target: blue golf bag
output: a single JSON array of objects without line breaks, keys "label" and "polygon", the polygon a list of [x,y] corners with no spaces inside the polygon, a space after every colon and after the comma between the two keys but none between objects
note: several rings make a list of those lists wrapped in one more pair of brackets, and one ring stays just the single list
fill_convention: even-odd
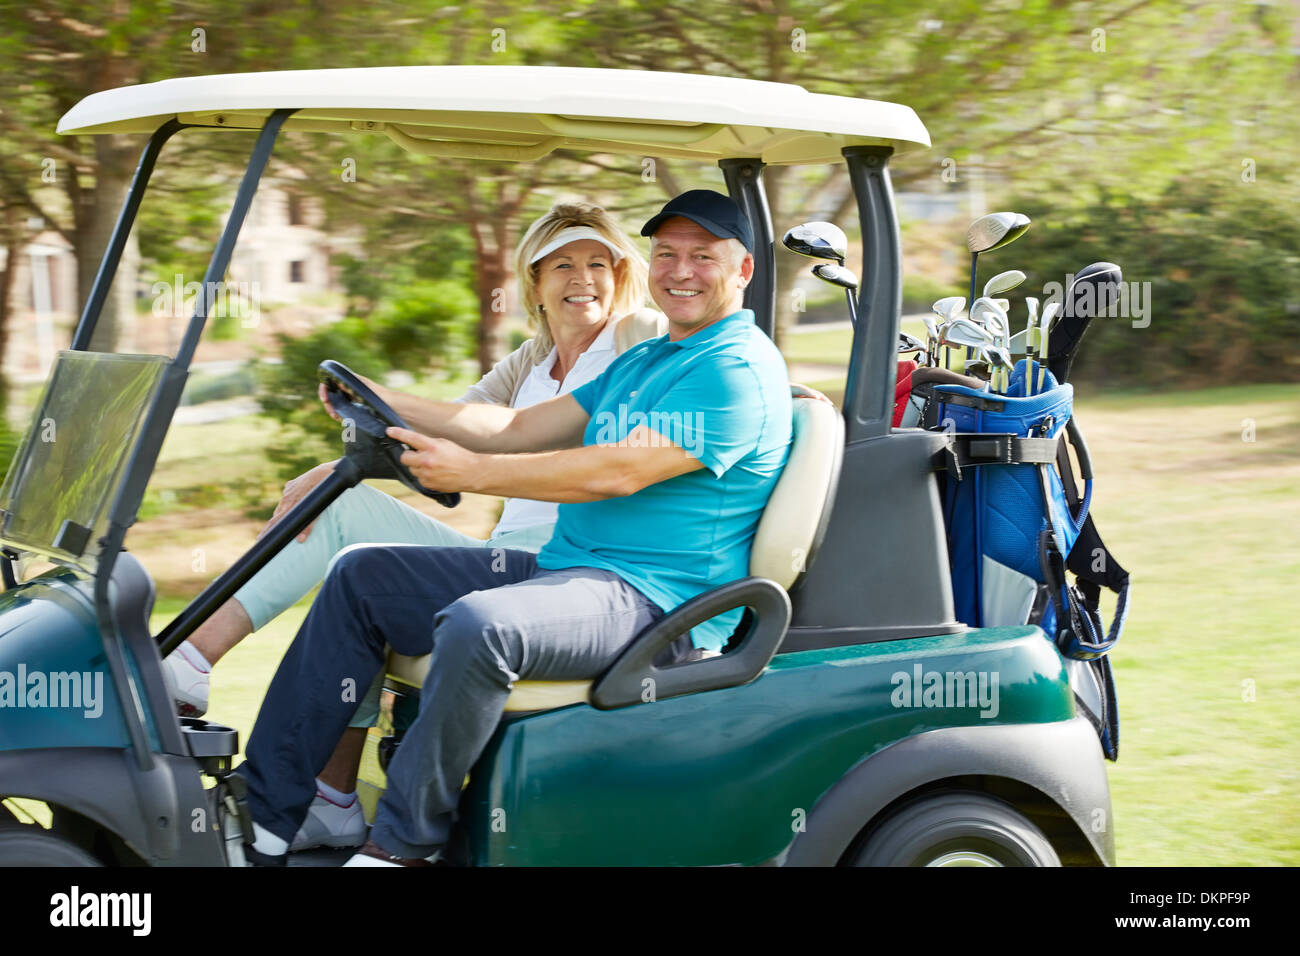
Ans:
[{"label": "blue golf bag", "polygon": [[[1057,383],[1051,372],[1036,364],[1033,375],[1043,372],[1043,383],[1032,395],[1025,396],[1026,360],[1014,368],[1006,395],[954,385],[936,385],[933,390],[934,424],[952,435],[945,464],[944,501],[956,615],[972,627],[1036,624],[1052,639],[1065,658],[1083,708],[1096,727],[1107,757],[1115,760],[1118,748],[1118,720],[1113,681],[1107,653],[1119,639],[1127,615],[1129,576],[1100,541],[1091,517],[1092,475],[1087,449],[1072,413],[1073,386]],[[1098,607],[1102,586],[1117,593],[1116,611],[1109,630],[1103,626]],[[1069,449],[1073,448],[1083,482],[1081,495]]]}]

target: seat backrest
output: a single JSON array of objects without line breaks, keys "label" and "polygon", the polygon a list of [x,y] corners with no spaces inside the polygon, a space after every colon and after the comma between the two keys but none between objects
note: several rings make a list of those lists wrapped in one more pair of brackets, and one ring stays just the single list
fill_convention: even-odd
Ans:
[{"label": "seat backrest", "polygon": [[769,578],[788,590],[811,561],[823,535],[839,476],[844,444],[844,423],[840,410],[816,393],[801,386],[793,385],[793,439],[787,463],[770,497],[755,533],[750,562],[750,574]]}]

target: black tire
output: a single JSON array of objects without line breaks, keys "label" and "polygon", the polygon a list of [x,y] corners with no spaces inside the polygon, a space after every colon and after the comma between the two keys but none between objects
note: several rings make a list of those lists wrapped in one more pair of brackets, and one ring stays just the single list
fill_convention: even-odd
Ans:
[{"label": "black tire", "polygon": [[0,867],[99,867],[103,865],[98,860],[74,844],[35,825],[16,825],[0,824]]},{"label": "black tire", "polygon": [[1061,865],[1059,858],[1044,834],[1035,824],[1004,801],[980,793],[948,792],[922,798],[899,809],[871,832],[852,858],[851,866],[1006,866],[1055,867]]}]

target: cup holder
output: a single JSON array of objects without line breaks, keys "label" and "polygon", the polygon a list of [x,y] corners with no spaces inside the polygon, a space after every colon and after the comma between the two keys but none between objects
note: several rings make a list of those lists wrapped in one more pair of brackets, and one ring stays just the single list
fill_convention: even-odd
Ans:
[{"label": "cup holder", "polygon": [[231,758],[239,749],[238,731],[233,728],[199,718],[189,717],[180,718],[181,728],[191,756],[199,759],[218,758]]}]

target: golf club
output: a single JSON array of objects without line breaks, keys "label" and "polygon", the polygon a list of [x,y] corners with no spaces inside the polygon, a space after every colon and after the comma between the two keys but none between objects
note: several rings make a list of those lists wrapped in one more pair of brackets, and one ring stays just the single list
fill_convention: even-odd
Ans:
[{"label": "golf club", "polygon": [[1019,286],[1027,278],[1024,273],[1018,270],[1008,270],[994,276],[987,281],[983,289],[983,297],[992,297],[1000,293],[1009,291]]},{"label": "golf club", "polygon": [[946,345],[953,345],[965,347],[972,350],[989,348],[995,344],[992,335],[986,329],[965,317],[958,317],[943,326],[941,330],[942,341]]},{"label": "golf club", "polygon": [[1044,380],[1044,374],[1047,369],[1048,345],[1051,328],[1057,316],[1060,303],[1055,301],[1048,303],[1044,310],[1038,329],[1038,345],[1041,362],[1036,391],[1042,391]]},{"label": "golf club", "polygon": [[917,338],[907,333],[899,332],[899,346],[897,350],[900,353],[908,353],[913,351],[924,354],[926,351],[926,344]]},{"label": "golf club", "polygon": [[[951,322],[965,307],[966,299],[959,296],[948,296],[940,299],[933,303],[932,309],[944,323]],[[950,364],[950,350],[945,348],[943,367],[947,368]]]},{"label": "golf club", "polygon": [[938,334],[938,324],[933,316],[927,315],[923,317],[923,322],[927,331],[927,366],[933,366],[937,364]]},{"label": "golf club", "polygon": [[1115,303],[1119,288],[1123,280],[1120,267],[1110,262],[1093,262],[1077,273],[1065,294],[1056,332],[1058,346],[1050,352],[1045,338],[1040,356],[1059,384],[1067,380],[1074,357],[1089,325],[1095,316],[1110,313],[1111,306]]},{"label": "golf club", "polygon": [[822,280],[845,289],[851,323],[856,325],[856,305],[854,299],[854,294],[858,287],[858,279],[852,271],[840,265],[828,263],[820,263],[811,270],[815,276]]},{"label": "golf club", "polygon": [[1000,394],[1005,394],[1009,384],[1009,377],[1011,365],[1011,357],[1008,350],[1000,346],[991,346],[986,349],[993,370],[991,376],[991,389]]},{"label": "golf club", "polygon": [[[1038,337],[1036,325],[1037,321],[1039,300],[1035,297],[1026,297],[1025,301],[1027,306],[1026,347],[1027,364],[1025,375],[1025,396],[1033,395],[1034,364]],[[1009,340],[1007,344],[1009,350]]]},{"label": "golf club", "polygon": [[791,251],[812,258],[832,261],[843,266],[847,252],[847,238],[842,229],[830,222],[812,221],[795,226],[786,232],[782,239],[782,244]]},{"label": "golf club", "polygon": [[[788,249],[797,254],[834,263],[815,266],[812,271],[817,277],[845,289],[851,323],[856,325],[856,305],[854,298],[858,283],[855,274],[843,268],[847,250],[848,241],[846,234],[835,224],[823,221],[812,221],[797,225],[786,232],[781,243]],[[841,269],[843,273],[818,270]]]},{"label": "golf club", "polygon": [[967,239],[967,246],[971,254],[971,271],[969,291],[969,299],[975,300],[978,256],[982,253],[992,251],[1012,242],[1021,236],[1031,223],[1030,217],[1014,212],[998,212],[983,216],[973,221],[968,228]]}]

